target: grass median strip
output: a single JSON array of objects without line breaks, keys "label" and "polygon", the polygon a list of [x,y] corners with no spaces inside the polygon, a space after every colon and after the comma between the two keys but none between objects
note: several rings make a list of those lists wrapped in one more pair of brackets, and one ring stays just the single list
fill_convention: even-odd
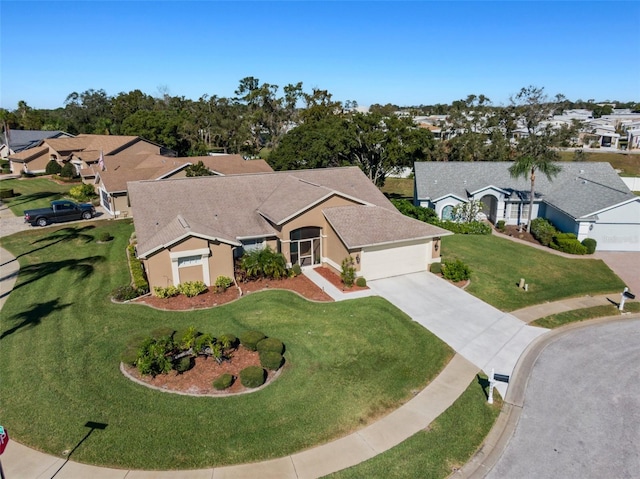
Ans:
[{"label": "grass median strip", "polygon": [[366,477],[405,478],[443,478],[447,477],[467,462],[479,447],[493,425],[502,407],[502,400],[494,393],[494,404],[488,406],[484,388],[475,380],[452,406],[434,421],[427,430],[420,432],[393,448],[361,464],[325,477],[329,479],[353,479]]},{"label": "grass median strip", "polygon": [[[612,304],[579,309],[550,315],[532,322],[531,325],[538,326],[551,329],[559,327],[569,323],[603,317],[621,315],[621,313],[615,305]],[[626,302],[623,310],[627,312],[635,313],[640,312],[640,302]]]},{"label": "grass median strip", "polygon": [[[278,458],[352,432],[410,399],[441,371],[453,354],[446,345],[379,296],[336,303],[312,303],[284,290],[254,293],[234,303],[205,311],[165,312],[138,305],[114,304],[109,299],[110,291],[129,282],[125,250],[133,226],[128,221],[99,221],[86,225],[30,230],[2,239],[2,245],[18,257],[22,269],[14,289],[3,308],[0,326],[0,367],[3,372],[0,393],[0,414],[17,441],[55,455],[74,449],[87,432],[84,425],[89,421],[108,425],[95,432],[74,451],[72,460],[114,467],[141,469],[178,469],[208,467]],[[257,329],[286,343],[286,364],[280,377],[266,388],[253,394],[224,398],[195,398],[162,393],[131,382],[119,372],[119,356],[132,336],[143,336],[163,326],[181,330],[191,326],[211,334]],[[115,239],[101,245],[95,241],[106,230]]]}]

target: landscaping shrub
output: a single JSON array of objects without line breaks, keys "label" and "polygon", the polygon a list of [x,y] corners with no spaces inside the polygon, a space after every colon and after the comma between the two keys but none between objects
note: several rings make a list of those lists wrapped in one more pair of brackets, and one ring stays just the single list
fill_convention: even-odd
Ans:
[{"label": "landscaping shrub", "polygon": [[114,288],[111,294],[112,298],[117,301],[126,301],[134,299],[147,293],[144,291],[129,285]]},{"label": "landscaping shrub", "polygon": [[211,349],[213,352],[213,347],[216,341],[216,339],[209,333],[204,333],[206,334],[201,334],[196,337],[194,342],[193,349],[195,354],[203,354],[207,348]]},{"label": "landscaping shrub", "polygon": [[69,179],[74,178],[77,176],[77,172],[75,166],[69,161],[62,166],[60,173],[60,177]]},{"label": "landscaping shrub", "polygon": [[273,338],[265,338],[258,342],[256,346],[257,351],[262,352],[275,352],[279,354],[283,354],[284,350],[284,345],[279,339]]},{"label": "landscaping shrub", "polygon": [[215,284],[216,290],[220,292],[224,292],[227,289],[233,284],[233,280],[231,278],[224,276],[218,276],[216,279]]},{"label": "landscaping shrub", "polygon": [[176,286],[171,285],[164,288],[156,286],[153,289],[154,295],[160,298],[164,299],[176,296],[180,293]]},{"label": "landscaping shrub", "polygon": [[414,205],[411,201],[402,199],[391,199],[391,201],[398,211],[406,216],[414,218],[424,222],[431,223],[438,220],[438,217],[436,211],[432,209]]},{"label": "landscaping shrub", "polygon": [[281,366],[284,360],[283,356],[279,353],[271,351],[264,351],[259,353],[260,363],[263,367],[274,371],[278,370]]},{"label": "landscaping shrub", "polygon": [[250,388],[256,388],[264,384],[266,377],[265,371],[263,368],[256,366],[250,366],[240,371],[240,379],[243,386]]},{"label": "landscaping shrub", "polygon": [[430,266],[430,271],[435,274],[441,274],[442,270],[442,264],[440,263],[432,263]]},{"label": "landscaping shrub", "polygon": [[58,175],[61,173],[62,167],[57,161],[49,161],[46,166],[45,171],[46,175]]},{"label": "landscaping shrub", "polygon": [[552,242],[554,237],[558,232],[556,228],[547,220],[543,218],[536,218],[531,221],[531,225],[530,232],[541,244],[545,246],[549,246]]},{"label": "landscaping shrub", "polygon": [[262,340],[266,338],[266,335],[261,332],[253,330],[248,330],[239,335],[239,339],[241,344],[246,348],[252,351],[256,351],[258,343]]},{"label": "landscaping shrub", "polygon": [[458,234],[485,235],[491,234],[491,226],[486,223],[478,221],[464,222],[459,223],[457,222],[447,220],[441,221],[431,221],[430,223],[448,230]]},{"label": "landscaping shrub", "polygon": [[173,363],[173,369],[177,371],[178,374],[182,374],[192,368],[194,364],[194,359],[190,356],[184,356],[179,359]]},{"label": "landscaping shrub", "polygon": [[292,266],[291,271],[293,276],[299,276],[302,272],[300,265],[296,263]]},{"label": "landscaping shrub", "polygon": [[356,270],[354,265],[354,261],[353,257],[349,256],[342,260],[340,277],[342,281],[345,286],[349,287],[353,286],[356,276]]},{"label": "landscaping shrub", "polygon": [[9,198],[15,197],[14,196],[14,191],[13,189],[3,188],[5,189],[0,189],[0,199]]},{"label": "landscaping shrub", "polygon": [[554,237],[553,241],[550,246],[554,249],[559,250],[566,253],[579,255],[583,255],[587,253],[587,248],[582,244],[578,241],[576,235],[571,233],[559,233]]},{"label": "landscaping shrub", "polygon": [[174,349],[173,341],[168,335],[159,339],[151,338],[145,339],[139,349],[136,364],[141,374],[155,376],[162,373],[166,373],[172,368],[172,363],[169,355]]},{"label": "landscaping shrub", "polygon": [[234,380],[234,376],[228,373],[224,373],[213,381],[213,387],[217,390],[223,390],[229,388],[233,384]]},{"label": "landscaping shrub", "polygon": [[263,277],[275,279],[286,277],[287,273],[285,256],[275,251],[268,247],[260,250],[250,251],[244,254],[240,260],[240,266],[247,278],[258,278]]},{"label": "landscaping shrub", "polygon": [[78,201],[87,201],[96,196],[94,187],[90,184],[83,184],[85,183],[72,187],[69,192],[69,195],[73,198]]},{"label": "landscaping shrub", "polygon": [[103,242],[108,242],[113,239],[113,238],[109,232],[107,231],[102,231],[98,236],[98,241]]},{"label": "landscaping shrub", "polygon": [[456,282],[466,280],[470,278],[471,271],[469,267],[460,260],[456,259],[455,261],[445,261],[443,266],[443,277],[451,281]]},{"label": "landscaping shrub", "polygon": [[178,347],[183,350],[188,350],[195,347],[196,340],[200,334],[195,327],[191,326],[184,331],[180,336],[174,335],[174,339],[177,343]]},{"label": "landscaping shrub", "polygon": [[504,232],[506,229],[506,227],[505,220],[499,220],[496,224],[496,229],[500,231],[500,232]]},{"label": "landscaping shrub", "polygon": [[356,286],[361,287],[366,287],[367,283],[365,278],[361,276],[359,277],[357,277],[355,282]]},{"label": "landscaping shrub", "polygon": [[139,295],[145,294],[149,292],[149,285],[141,261],[136,257],[134,244],[130,244],[127,249],[128,253],[129,261],[129,265],[133,281],[135,288],[140,291],[145,291]]},{"label": "landscaping shrub", "polygon": [[238,343],[238,338],[234,335],[230,333],[225,333],[219,336],[218,341],[222,344],[225,349],[228,349],[237,347]]},{"label": "landscaping shrub", "polygon": [[596,250],[597,245],[597,241],[594,239],[590,238],[586,238],[582,241],[582,245],[585,246],[586,250],[587,250],[587,254],[593,254]]},{"label": "landscaping shrub", "polygon": [[179,284],[177,287],[180,293],[190,298],[198,295],[206,291],[207,289],[206,285],[201,281],[189,281]]}]

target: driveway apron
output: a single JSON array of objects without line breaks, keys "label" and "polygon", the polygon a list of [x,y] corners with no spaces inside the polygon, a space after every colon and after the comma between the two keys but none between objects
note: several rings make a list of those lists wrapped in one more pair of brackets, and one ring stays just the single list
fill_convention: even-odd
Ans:
[{"label": "driveway apron", "polygon": [[[496,374],[504,374],[511,375],[519,358],[528,345],[536,338],[549,330],[542,328],[530,326],[524,322],[487,304],[444,280],[430,273],[422,272],[378,280],[371,281],[367,284],[375,293],[385,298],[427,329],[444,341],[458,353],[488,374],[494,369]],[[507,384],[497,382],[496,387],[504,398],[506,394]]]}]

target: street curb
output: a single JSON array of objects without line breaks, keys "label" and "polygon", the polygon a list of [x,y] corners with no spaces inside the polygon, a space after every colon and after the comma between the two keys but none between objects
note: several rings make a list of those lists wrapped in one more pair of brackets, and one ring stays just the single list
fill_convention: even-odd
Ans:
[{"label": "street curb", "polygon": [[617,315],[572,323],[550,331],[534,340],[527,348],[521,356],[514,369],[503,406],[496,422],[477,451],[463,467],[447,478],[454,479],[483,479],[495,466],[504,452],[517,427],[524,404],[526,389],[534,366],[543,351],[551,344],[561,337],[580,329],[605,323],[622,322],[631,319],[640,319],[640,313],[625,313],[624,318]]}]

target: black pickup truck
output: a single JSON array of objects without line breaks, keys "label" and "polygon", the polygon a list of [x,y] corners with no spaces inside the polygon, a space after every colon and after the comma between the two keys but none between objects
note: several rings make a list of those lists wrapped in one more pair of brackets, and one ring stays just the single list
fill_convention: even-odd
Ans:
[{"label": "black pickup truck", "polygon": [[24,210],[24,216],[25,222],[29,223],[33,226],[45,226],[49,223],[61,222],[84,219],[89,219],[95,216],[96,211],[94,206],[90,204],[77,204],[68,200],[57,200],[51,202],[51,207],[47,208],[28,210]]}]

